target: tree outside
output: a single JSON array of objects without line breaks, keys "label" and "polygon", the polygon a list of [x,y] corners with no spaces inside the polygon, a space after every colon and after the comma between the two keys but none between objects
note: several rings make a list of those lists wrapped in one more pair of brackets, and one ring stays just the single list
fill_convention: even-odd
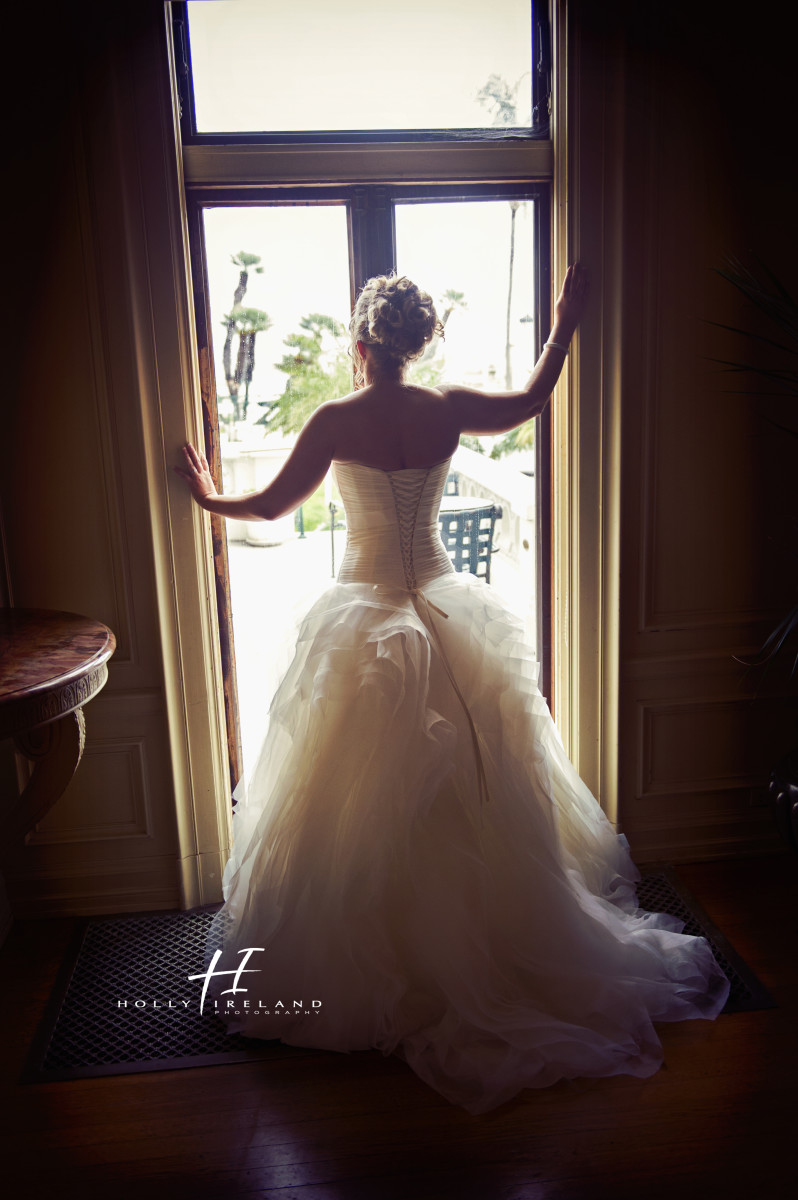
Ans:
[{"label": "tree outside", "polygon": [[287,376],[283,393],[274,400],[259,402],[266,410],[257,423],[268,430],[292,434],[298,433],[315,410],[326,401],[348,394],[353,386],[352,361],[349,354],[347,332],[343,324],[327,314],[312,313],[300,320],[300,329],[283,340],[288,351],[276,367]]},{"label": "tree outside", "polygon": [[[246,293],[251,269],[258,274],[264,273],[260,256],[242,251],[230,258],[234,265],[240,267],[239,281],[235,290],[231,310],[222,318],[226,332],[222,355],[224,375],[228,390],[227,396],[218,398],[222,405],[227,402],[228,432],[233,440],[237,440],[238,426],[247,421],[249,404],[249,391],[255,364],[255,343],[257,334],[271,328],[272,322],[267,313],[260,309],[243,306],[242,302]],[[233,346],[237,336],[238,345],[233,368]]]}]

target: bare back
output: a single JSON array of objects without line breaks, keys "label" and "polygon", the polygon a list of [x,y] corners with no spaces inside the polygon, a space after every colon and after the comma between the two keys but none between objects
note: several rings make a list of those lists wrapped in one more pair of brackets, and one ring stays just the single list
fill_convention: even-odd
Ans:
[{"label": "bare back", "polygon": [[[455,452],[461,434],[488,436],[503,433],[538,415],[544,408],[561,371],[568,345],[582,310],[586,293],[586,277],[577,263],[569,268],[555,309],[553,330],[525,388],[517,392],[493,393],[446,385],[433,388],[410,386],[401,382],[401,374],[386,374],[373,368],[379,358],[372,343],[356,342],[369,383],[364,389],[321,405],[306,422],[287,461],[274,480],[258,493],[235,497],[218,496],[206,459],[190,445],[183,448],[188,469],[176,468],[191,486],[194,497],[207,511],[241,519],[274,519],[296,509],[321,484],[332,462],[356,463],[386,471],[431,467],[440,464]],[[377,277],[376,285],[387,281]]]},{"label": "bare back", "polygon": [[393,380],[381,380],[326,406],[331,410],[335,461],[356,462],[386,470],[396,470],[434,465],[451,456],[457,447],[460,431],[446,395],[435,389],[405,385]]}]

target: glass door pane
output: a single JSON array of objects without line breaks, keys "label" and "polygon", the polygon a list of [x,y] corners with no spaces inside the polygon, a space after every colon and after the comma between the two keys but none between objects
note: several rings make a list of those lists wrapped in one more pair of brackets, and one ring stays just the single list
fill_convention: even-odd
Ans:
[{"label": "glass door pane", "polygon": [[[445,335],[414,368],[411,376],[430,385],[446,380],[495,391],[524,385],[538,353],[545,234],[537,231],[546,211],[539,199],[446,197],[415,199],[397,192],[387,205],[379,194],[364,208],[372,223],[357,220],[363,198],[355,197],[348,221],[346,193],[316,197],[298,192],[253,203],[242,196],[197,199],[191,218],[201,362],[210,361],[214,370],[203,374],[209,452],[219,465],[225,492],[240,493],[263,486],[282,465],[307,417],[322,401],[345,394],[353,387],[346,329],[351,309],[352,262],[369,261],[371,270],[389,270],[394,224],[397,267],[432,292],[445,323]],[[245,770],[251,769],[262,738],[271,697],[289,661],[298,622],[333,577],[343,555],[343,517],[329,480],[303,508],[304,532],[291,516],[275,523],[216,522],[214,545],[232,771],[239,777],[239,731]],[[458,449],[454,464],[458,492],[443,503],[461,516],[486,505],[502,509],[494,537],[490,583],[525,620],[529,639],[538,641],[534,606],[537,546],[535,423],[507,437],[474,439]]]},{"label": "glass door pane", "polygon": [[[223,486],[226,493],[243,493],[263,487],[280,469],[309,413],[323,401],[347,393],[353,386],[346,325],[351,308],[347,216],[344,204],[288,206],[205,207],[202,220],[210,327],[209,339],[214,367]],[[225,521],[242,749],[245,770],[250,770],[264,732],[268,707],[293,645],[296,623],[331,580],[331,534],[329,529],[330,480],[303,507],[304,537],[300,537],[293,514],[273,522]]]},{"label": "glass door pane", "polygon": [[[482,201],[398,202],[395,207],[397,268],[431,293],[445,326],[445,340],[434,344],[413,370],[412,377],[433,387],[437,382],[457,383],[487,391],[510,390],[524,386],[538,357],[538,261],[536,200],[499,199]],[[458,500],[445,502],[468,512],[490,504],[503,510],[494,537],[496,552],[491,555],[490,583],[525,620],[528,638],[536,641],[535,593],[536,565],[535,422],[496,438],[467,438],[456,454],[452,469],[457,475]]]}]

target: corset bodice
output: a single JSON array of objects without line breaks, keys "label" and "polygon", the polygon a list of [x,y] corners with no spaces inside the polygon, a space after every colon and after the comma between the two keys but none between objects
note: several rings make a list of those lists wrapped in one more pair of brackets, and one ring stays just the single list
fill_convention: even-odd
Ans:
[{"label": "corset bodice", "polygon": [[340,583],[363,582],[392,585],[412,590],[424,587],[436,578],[454,572],[440,536],[437,515],[451,459],[427,468],[411,468],[389,471],[356,463],[336,463],[334,469],[347,516],[347,548],[338,576]]}]

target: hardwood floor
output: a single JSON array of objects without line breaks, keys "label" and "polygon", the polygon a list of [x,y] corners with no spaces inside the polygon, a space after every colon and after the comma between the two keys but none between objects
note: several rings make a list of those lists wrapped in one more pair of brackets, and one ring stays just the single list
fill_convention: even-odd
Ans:
[{"label": "hardwood floor", "polygon": [[648,1081],[628,1077],[567,1083],[531,1092],[483,1117],[455,1109],[419,1081],[401,1061],[372,1052],[348,1056],[311,1052],[284,1060],[44,1084],[19,1084],[19,1075],[74,923],[70,920],[17,922],[0,956],[0,1014],[3,1022],[1,1179],[13,1197],[203,1198],[275,1197],[279,1200],[620,1200],[663,1197],[780,1200],[798,1195],[798,1086],[798,857],[784,856],[681,866],[679,875],[774,996],[777,1008],[661,1027],[666,1066]]}]

